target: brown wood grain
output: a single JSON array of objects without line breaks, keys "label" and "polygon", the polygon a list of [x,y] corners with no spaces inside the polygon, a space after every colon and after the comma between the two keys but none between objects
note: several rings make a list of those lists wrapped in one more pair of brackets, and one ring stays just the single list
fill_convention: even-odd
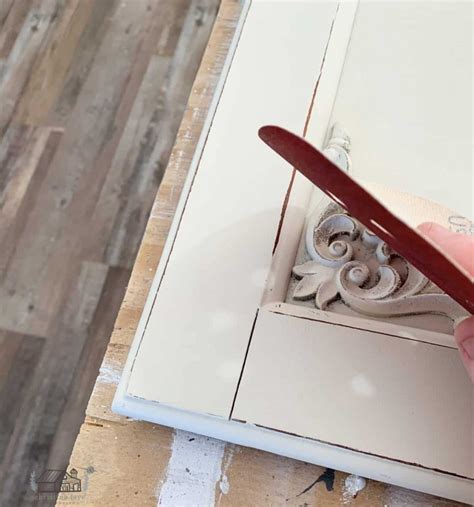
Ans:
[{"label": "brown wood grain", "polygon": [[45,339],[37,337],[0,330],[0,347],[2,351],[0,359],[0,398],[2,402],[0,406],[0,457],[7,452],[7,447],[10,445],[16,422],[29,389],[29,381],[39,362],[42,355]]},{"label": "brown wood grain", "polygon": [[41,499],[34,491],[35,480],[47,469],[65,469],[105,351],[155,195],[164,172],[194,78],[215,17],[218,0],[0,0],[0,433],[0,505],[54,505],[55,494]]},{"label": "brown wood grain", "polygon": [[22,25],[22,23],[26,17],[30,8],[30,0],[6,0],[0,3],[0,25],[1,29],[0,38],[0,57],[4,58],[9,54],[17,37]]}]

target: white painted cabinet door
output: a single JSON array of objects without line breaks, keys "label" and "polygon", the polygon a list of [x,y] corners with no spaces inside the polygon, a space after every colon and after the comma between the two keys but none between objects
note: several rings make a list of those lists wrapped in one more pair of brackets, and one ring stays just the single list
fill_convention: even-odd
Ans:
[{"label": "white painted cabinet door", "polygon": [[193,174],[189,176],[187,192],[182,202],[182,214],[176,222],[175,236],[168,242],[169,248],[152,291],[156,294],[146,310],[148,314],[137,334],[131,373],[126,383],[126,395],[223,417],[230,414],[252,327],[272,258],[272,249],[281,216],[281,209],[293,171],[282,161],[278,161],[257,137],[258,127],[267,122],[285,124],[297,132],[303,133],[338,5],[334,2],[272,2],[252,1],[243,18],[243,25],[222,90],[216,98],[216,108],[205,136],[202,153],[197,156]]},{"label": "white painted cabinet door", "polygon": [[[452,337],[453,315],[448,310],[376,316],[359,313],[339,299],[318,309],[313,295],[300,302],[293,297],[296,283],[293,267],[309,260],[305,245],[306,230],[318,211],[321,220],[336,212],[316,189],[259,141],[256,130],[264,124],[277,124],[304,135],[321,148],[327,143],[329,127],[338,122],[351,137],[351,172],[357,179],[391,188],[392,198],[398,190],[431,199],[459,212],[449,216],[454,228],[472,232],[472,48],[472,4],[464,2],[273,2],[255,0],[247,5],[191,174],[113,405],[118,412],[303,459],[454,499],[469,501],[473,490],[473,437],[472,386],[465,375]],[[436,288],[421,284],[419,293],[437,294]],[[402,281],[409,278],[407,267],[400,267]]]}]

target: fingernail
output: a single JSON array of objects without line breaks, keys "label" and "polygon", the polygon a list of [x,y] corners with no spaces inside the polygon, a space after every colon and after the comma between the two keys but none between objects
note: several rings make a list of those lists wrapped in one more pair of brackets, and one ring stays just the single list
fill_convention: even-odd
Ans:
[{"label": "fingernail", "polygon": [[424,222],[417,227],[418,230],[424,234],[429,235],[431,235],[437,233],[446,233],[448,230],[444,227],[439,224],[432,222]]},{"label": "fingernail", "polygon": [[429,233],[433,228],[434,224],[433,222],[425,222],[421,224],[416,227],[421,231],[425,233]]},{"label": "fingernail", "polygon": [[471,337],[466,339],[460,344],[467,355],[471,360],[474,359],[474,337]]}]

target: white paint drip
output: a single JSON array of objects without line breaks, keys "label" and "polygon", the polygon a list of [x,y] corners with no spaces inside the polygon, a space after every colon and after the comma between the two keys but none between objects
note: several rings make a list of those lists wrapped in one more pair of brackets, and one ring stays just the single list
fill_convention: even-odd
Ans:
[{"label": "white paint drip", "polygon": [[101,366],[99,371],[99,375],[96,381],[107,384],[112,384],[117,385],[120,380],[122,371],[120,365],[112,362],[105,357],[103,363]]},{"label": "white paint drip", "polygon": [[221,481],[220,479],[219,486],[221,493],[218,500],[217,505],[220,505],[220,501],[223,495],[227,495],[230,490],[230,484],[227,475],[227,471],[233,458],[234,452],[234,447],[229,445],[226,457],[225,462],[222,468]]},{"label": "white paint drip", "polygon": [[345,482],[343,493],[343,497],[342,501],[344,505],[351,503],[354,498],[356,498],[357,494],[366,487],[366,480],[363,478],[356,475],[350,475],[346,477]]},{"label": "white paint drip", "polygon": [[230,486],[227,475],[225,473],[222,477],[221,481],[219,483],[220,490],[224,495],[228,494],[230,490]]},{"label": "white paint drip", "polygon": [[157,488],[158,505],[166,507],[193,507],[197,506],[201,507],[214,506],[216,485],[220,481],[228,484],[228,480],[221,476],[222,465],[226,443],[212,438],[197,435],[183,431],[176,430],[173,438],[172,451],[165,477],[161,484]]}]

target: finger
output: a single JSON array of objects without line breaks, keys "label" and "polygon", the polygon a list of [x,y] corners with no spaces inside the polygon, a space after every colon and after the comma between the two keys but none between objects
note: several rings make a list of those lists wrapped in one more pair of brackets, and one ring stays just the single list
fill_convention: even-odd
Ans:
[{"label": "finger", "polygon": [[468,271],[472,275],[474,275],[474,237],[452,232],[436,223],[428,222],[418,226],[418,230],[437,244],[440,249],[451,257]]},{"label": "finger", "polygon": [[473,383],[474,383],[474,316],[471,316],[460,323],[455,330],[455,339],[458,346],[463,363]]}]

